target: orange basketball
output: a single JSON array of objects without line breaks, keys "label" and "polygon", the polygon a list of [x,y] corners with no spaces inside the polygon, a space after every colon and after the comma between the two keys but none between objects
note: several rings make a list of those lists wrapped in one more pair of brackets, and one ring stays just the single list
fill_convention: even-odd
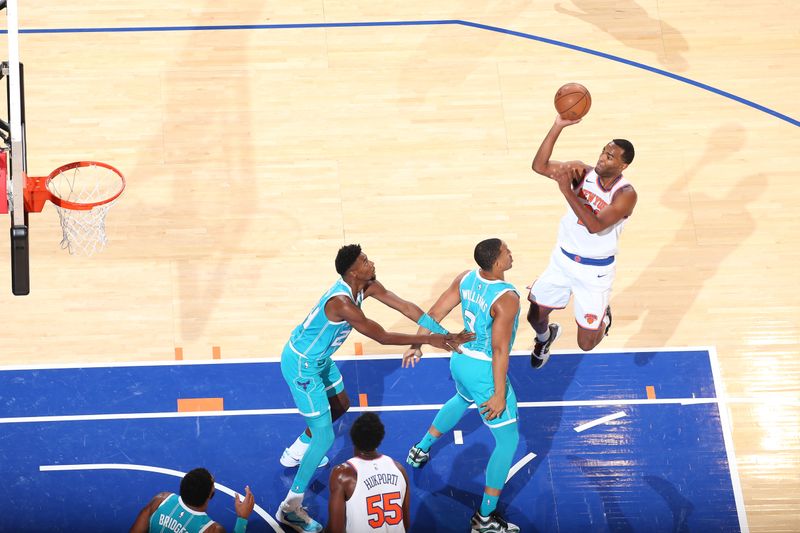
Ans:
[{"label": "orange basketball", "polygon": [[576,120],[586,115],[591,107],[591,96],[589,92],[583,85],[576,83],[569,83],[560,87],[555,95],[554,102],[556,110],[561,117],[568,120]]}]

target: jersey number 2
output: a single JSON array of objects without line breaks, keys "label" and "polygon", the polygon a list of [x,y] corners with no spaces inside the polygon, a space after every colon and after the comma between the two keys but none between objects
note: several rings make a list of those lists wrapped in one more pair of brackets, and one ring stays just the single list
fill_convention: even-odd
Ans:
[{"label": "jersey number 2", "polygon": [[[400,492],[393,492],[380,495],[373,495],[366,498],[367,511],[369,518],[368,523],[371,527],[376,529],[382,527],[385,523],[391,525],[399,524],[402,520],[402,509],[399,503],[401,496]],[[382,502],[382,507],[378,505]]]}]

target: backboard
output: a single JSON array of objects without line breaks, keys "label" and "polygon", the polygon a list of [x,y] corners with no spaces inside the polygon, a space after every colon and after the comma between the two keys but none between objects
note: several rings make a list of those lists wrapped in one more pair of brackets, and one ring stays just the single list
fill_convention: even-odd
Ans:
[{"label": "backboard", "polygon": [[7,59],[0,64],[0,75],[5,82],[7,107],[5,116],[0,123],[3,156],[0,160],[0,178],[5,173],[4,184],[0,190],[5,189],[5,198],[0,198],[0,203],[4,204],[2,211],[8,211],[11,219],[10,237],[11,251],[12,291],[16,295],[25,295],[30,292],[29,269],[28,220],[24,199],[25,174],[27,169],[25,139],[24,94],[23,67],[19,60],[18,0],[0,1],[0,10],[4,7],[7,23]]}]

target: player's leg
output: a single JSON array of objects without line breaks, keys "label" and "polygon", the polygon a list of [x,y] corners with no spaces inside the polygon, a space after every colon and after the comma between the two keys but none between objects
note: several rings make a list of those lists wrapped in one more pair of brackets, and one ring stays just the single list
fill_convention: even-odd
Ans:
[{"label": "player's leg", "polygon": [[[328,398],[328,385],[324,376],[319,373],[317,368],[306,368],[301,359],[288,346],[284,348],[281,360],[281,369],[283,376],[289,387],[298,410],[306,417],[314,417],[331,410]],[[286,467],[297,467],[305,455],[311,443],[312,437],[312,430],[307,427],[291,445],[283,451],[279,462]],[[325,466],[328,462],[328,458],[323,455],[318,467]],[[340,381],[339,385],[343,392],[343,386]],[[335,395],[336,388],[331,388]]]},{"label": "player's leg", "polygon": [[[518,532],[519,528],[515,525],[507,522],[496,510],[498,501],[505,484],[519,441],[519,434],[517,418],[517,402],[515,392],[508,379],[506,385],[506,410],[497,418],[490,421],[484,418],[484,422],[490,429],[495,439],[495,447],[487,464],[485,488],[480,507],[473,516],[471,520],[471,529],[475,532],[493,531],[504,532]],[[481,383],[475,385],[482,387],[483,392],[475,391],[476,402],[482,403],[488,400],[494,392],[494,388],[491,373]]]},{"label": "player's leg", "polygon": [[471,518],[471,531],[478,533],[485,531],[514,532],[520,532],[519,527],[506,521],[497,511],[497,503],[508,475],[519,440],[518,424],[514,422],[510,424],[491,428],[492,433],[495,439],[495,447],[487,465],[486,478],[486,484],[480,507]]},{"label": "player's leg", "polygon": [[282,523],[299,532],[317,532],[322,530],[322,526],[308,515],[302,506],[304,493],[318,465],[334,442],[334,433],[326,386],[316,368],[307,368],[299,357],[290,350],[285,349],[282,355],[281,364],[282,375],[289,386],[294,401],[310,429],[310,438],[289,492],[279,507],[276,517]]},{"label": "player's leg", "polygon": [[341,391],[328,398],[331,411],[332,420],[335,422],[349,410],[350,406],[350,400],[346,390],[342,389]]},{"label": "player's leg", "polygon": [[531,365],[535,368],[540,368],[548,361],[552,344],[557,340],[561,333],[561,326],[556,323],[549,323],[550,312],[554,309],[564,309],[568,303],[571,293],[569,276],[565,273],[562,263],[564,258],[554,252],[551,256],[550,262],[544,273],[532,284],[528,298],[531,305],[527,317],[528,321],[536,333],[534,348],[531,354]]},{"label": "player's leg", "polygon": [[[281,464],[287,467],[291,467],[299,465],[300,461],[306,452],[311,441],[312,434],[311,429],[307,427],[289,448],[286,448],[281,458]],[[332,421],[334,422],[340,418],[343,414],[349,410],[350,404],[349,396],[343,388],[339,393],[328,397]],[[329,462],[328,456],[324,456],[318,466],[321,467],[326,466]]]},{"label": "player's leg", "polygon": [[540,306],[535,301],[531,301],[531,297],[529,294],[529,300],[530,306],[527,315],[527,320],[534,330],[537,335],[546,333],[549,322],[549,317],[552,309]]},{"label": "player's leg", "polygon": [[317,532],[322,531],[322,525],[308,515],[302,505],[305,492],[320,461],[331,447],[334,441],[334,431],[330,411],[326,410],[323,414],[312,417],[306,417],[307,423],[311,430],[312,436],[308,448],[301,461],[290,490],[276,513],[276,518],[282,523],[297,531],[304,532]]},{"label": "player's leg", "polygon": [[454,354],[450,361],[451,373],[455,382],[457,392],[438,412],[428,430],[421,440],[410,449],[406,462],[414,468],[419,468],[429,461],[431,446],[444,434],[452,430],[473,402],[471,398],[459,381],[459,374],[463,373],[464,360],[468,358]]},{"label": "player's leg", "polygon": [[[331,418],[334,422],[349,410],[350,404],[349,396],[344,388],[343,379],[337,366],[330,358],[318,364],[318,373],[324,387],[330,409]],[[286,448],[281,458],[281,464],[287,467],[291,467],[299,465],[311,442],[312,431],[308,426],[288,449]],[[322,467],[328,464],[329,460],[327,456],[323,456],[318,466]]]},{"label": "player's leg", "polygon": [[457,393],[447,402],[443,406],[437,414],[431,426],[421,440],[414,446],[410,450],[407,459],[407,463],[415,468],[419,468],[427,463],[430,457],[430,449],[435,442],[445,433],[453,429],[458,422],[472,403]]},{"label": "player's leg", "polygon": [[615,273],[614,264],[606,267],[586,266],[580,267],[583,272],[578,283],[574,287],[574,301],[575,319],[578,326],[577,343],[581,350],[588,351],[596,347],[608,333],[611,323],[610,299],[611,287]]}]

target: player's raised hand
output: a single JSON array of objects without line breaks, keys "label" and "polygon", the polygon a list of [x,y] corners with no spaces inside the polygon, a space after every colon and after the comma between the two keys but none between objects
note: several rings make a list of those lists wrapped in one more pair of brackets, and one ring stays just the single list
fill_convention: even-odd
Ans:
[{"label": "player's raised hand", "polygon": [[557,182],[561,191],[565,193],[572,191],[583,178],[586,172],[586,168],[581,165],[576,165],[565,163],[556,168],[550,177]]},{"label": "player's raised hand", "polygon": [[421,350],[422,349],[411,347],[404,352],[402,362],[402,368],[414,367],[417,362],[419,361],[423,354]]},{"label": "player's raised hand", "polygon": [[254,496],[250,490],[249,486],[245,486],[245,495],[243,499],[240,499],[240,495],[236,493],[234,498],[235,502],[235,511],[238,516],[245,519],[249,517],[254,508]]},{"label": "player's raised hand", "polygon": [[581,118],[573,120],[563,118],[561,115],[557,114],[554,123],[554,125],[561,128],[579,123],[582,119]]}]

